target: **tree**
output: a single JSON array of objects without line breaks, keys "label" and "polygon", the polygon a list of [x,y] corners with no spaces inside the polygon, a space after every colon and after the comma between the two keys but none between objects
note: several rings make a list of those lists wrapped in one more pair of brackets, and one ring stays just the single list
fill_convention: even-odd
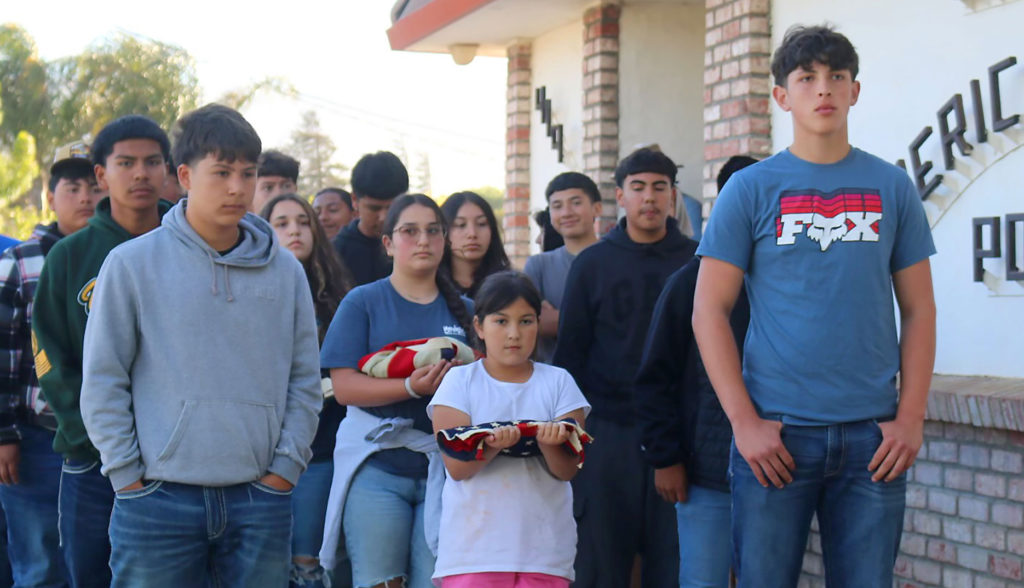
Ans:
[{"label": "tree", "polygon": [[316,112],[311,110],[303,113],[301,126],[291,133],[291,144],[284,151],[300,161],[299,192],[308,196],[323,188],[331,186],[340,187],[347,185],[347,167],[333,160],[336,150],[335,144],[323,130]]},{"label": "tree", "polygon": [[424,152],[417,152],[416,163],[410,174],[410,192],[417,192],[432,196],[432,184],[429,153]]},{"label": "tree", "polygon": [[[26,210],[18,206],[12,206],[19,197],[31,187],[33,180],[38,174],[34,137],[22,130],[15,137],[9,146],[0,147],[0,206],[11,211],[0,218],[0,230],[3,234],[13,236],[19,239],[25,238],[32,227],[39,219],[38,211],[32,209]],[[0,100],[0,126],[4,118],[3,104]]]},{"label": "tree", "polygon": [[103,41],[78,56],[56,62],[51,71],[52,87],[60,89],[55,94],[56,124],[52,134],[61,138],[80,136],[84,132],[95,135],[105,124],[118,117],[129,114],[140,114],[150,117],[166,130],[183,114],[197,107],[199,85],[193,58],[182,48],[152,40],[120,35],[110,40]]}]

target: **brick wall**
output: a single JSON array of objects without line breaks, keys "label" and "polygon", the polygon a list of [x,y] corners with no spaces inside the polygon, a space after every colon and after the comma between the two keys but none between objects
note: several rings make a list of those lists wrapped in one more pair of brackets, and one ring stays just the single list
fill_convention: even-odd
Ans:
[{"label": "brick wall", "polygon": [[[936,586],[947,588],[1009,588],[1024,585],[1024,432],[1005,428],[1024,428],[1024,382],[991,378],[965,378],[937,377],[929,403],[928,420],[925,424],[925,442],[914,465],[908,473],[907,507],[900,553],[896,565],[896,588],[922,588]],[[812,531],[800,586],[804,588],[824,588],[820,544],[817,533]],[[954,392],[941,390],[950,381],[960,388]],[[991,425],[995,422],[1003,423],[997,428]],[[1002,386],[993,389],[992,381]]]},{"label": "brick wall", "polygon": [[505,249],[514,267],[522,268],[529,254],[530,230],[530,118],[532,110],[531,65],[532,46],[529,42],[512,44],[508,49],[506,163],[506,195],[503,208],[504,212],[503,228]]},{"label": "brick wall", "polygon": [[598,230],[599,234],[603,234],[612,228],[617,218],[617,206],[615,202],[614,170],[619,158],[619,21],[622,8],[616,4],[599,4],[586,10],[584,14],[583,83],[583,116],[584,130],[583,149],[584,173],[596,182],[601,192],[604,204]]},{"label": "brick wall", "polygon": [[704,149],[705,157],[703,195],[705,199],[705,218],[710,210],[710,205],[717,192],[715,179],[724,162],[733,155],[749,155],[759,159],[771,154],[770,95],[772,85],[769,74],[771,43],[770,0],[706,0],[704,95]]}]

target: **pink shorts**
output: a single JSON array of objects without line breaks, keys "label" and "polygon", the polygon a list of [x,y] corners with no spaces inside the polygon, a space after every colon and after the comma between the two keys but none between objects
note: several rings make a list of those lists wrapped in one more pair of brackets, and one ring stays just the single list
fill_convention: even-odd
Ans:
[{"label": "pink shorts", "polygon": [[551,575],[539,573],[495,572],[484,572],[449,576],[441,578],[441,588],[568,588],[570,584],[569,579]]}]

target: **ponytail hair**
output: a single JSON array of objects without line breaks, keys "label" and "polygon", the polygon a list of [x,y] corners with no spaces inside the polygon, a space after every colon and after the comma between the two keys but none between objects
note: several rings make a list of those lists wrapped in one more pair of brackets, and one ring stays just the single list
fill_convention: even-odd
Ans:
[{"label": "ponytail hair", "polygon": [[[465,304],[450,278],[439,267],[435,274],[435,280],[439,293],[443,298],[450,313],[454,316],[465,333],[466,340],[471,346],[475,346],[475,333],[472,326],[472,318]],[[423,194],[405,194],[396,198],[390,207],[384,223],[382,232],[392,238],[402,211],[409,206],[416,204],[432,209],[445,234],[445,249],[444,256],[449,255],[450,245],[447,238],[448,227],[445,218],[436,202],[431,198]]]}]

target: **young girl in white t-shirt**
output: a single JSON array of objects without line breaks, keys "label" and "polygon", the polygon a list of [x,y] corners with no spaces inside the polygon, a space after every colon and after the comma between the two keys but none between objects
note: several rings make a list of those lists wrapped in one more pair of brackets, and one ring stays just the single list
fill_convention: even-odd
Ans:
[{"label": "young girl in white t-shirt", "polygon": [[569,482],[578,470],[580,458],[562,448],[570,433],[559,420],[571,417],[582,427],[590,407],[568,371],[530,360],[537,342],[541,297],[525,273],[506,271],[488,276],[477,293],[473,325],[487,357],[472,364],[451,368],[427,407],[435,432],[456,427],[514,420],[542,421],[533,440],[541,451],[536,457],[515,457],[498,453],[520,441],[521,433],[517,426],[499,426],[485,441],[482,460],[464,462],[442,453],[448,474],[443,491],[438,555],[433,579],[441,588],[566,588],[572,580],[577,537],[572,507],[573,497]]}]

